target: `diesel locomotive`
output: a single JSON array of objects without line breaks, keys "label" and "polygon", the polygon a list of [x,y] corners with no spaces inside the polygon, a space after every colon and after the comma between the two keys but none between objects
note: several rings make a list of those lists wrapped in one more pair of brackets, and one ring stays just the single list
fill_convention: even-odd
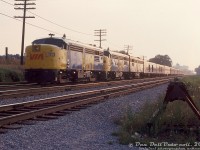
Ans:
[{"label": "diesel locomotive", "polygon": [[133,56],[102,49],[95,46],[86,44],[79,42],[68,40],[64,38],[49,37],[35,40],[31,43],[33,44],[28,46],[27,45],[25,55],[26,55],[25,64],[25,77],[26,81],[30,82],[45,83],[49,82],[54,83],[60,83],[68,81],[75,81],[83,79],[88,81],[116,79],[116,78],[129,79],[137,77],[154,76],[160,76],[181,74],[180,70],[174,68],[153,63]]}]

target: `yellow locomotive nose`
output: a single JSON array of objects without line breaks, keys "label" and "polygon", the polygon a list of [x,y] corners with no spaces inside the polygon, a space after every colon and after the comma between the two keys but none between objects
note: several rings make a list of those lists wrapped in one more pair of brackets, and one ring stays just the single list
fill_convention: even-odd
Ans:
[{"label": "yellow locomotive nose", "polygon": [[33,45],[27,46],[26,50],[26,54],[25,69],[66,69],[67,62],[66,61],[66,54],[67,54],[65,50],[59,49],[55,46],[51,45],[40,44],[42,45],[37,45],[31,46]]},{"label": "yellow locomotive nose", "polygon": [[26,47],[25,75],[26,80],[30,82],[43,82],[54,81],[56,80],[60,70],[65,70],[67,65],[66,58],[67,60],[67,55],[66,50],[58,48],[57,46],[44,44],[40,44],[38,45],[31,45]]}]

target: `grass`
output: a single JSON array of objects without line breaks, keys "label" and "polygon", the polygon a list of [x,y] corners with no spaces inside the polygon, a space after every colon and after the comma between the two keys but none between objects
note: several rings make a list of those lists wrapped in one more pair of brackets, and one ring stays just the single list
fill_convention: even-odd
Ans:
[{"label": "grass", "polygon": [[[198,102],[199,99],[200,101],[200,93],[199,95],[200,91],[200,76],[190,76],[186,77],[182,80],[186,85],[192,98]],[[200,105],[199,106],[200,103],[198,103],[199,107]]]},{"label": "grass", "polygon": [[[140,112],[136,113],[132,113],[131,108],[127,108],[127,109],[123,116],[114,121],[120,126],[120,130],[111,134],[114,136],[118,136],[120,144],[125,144],[134,143],[139,141],[143,143],[149,144],[151,142],[163,142],[184,143],[188,142],[193,143],[199,140],[200,130],[195,127],[200,127],[200,122],[198,118],[186,102],[178,100],[173,102],[168,103],[166,108],[164,112],[156,119],[155,123],[150,129],[148,124],[154,113],[157,110],[163,106],[163,101],[166,93],[164,93],[158,97],[157,100],[152,103],[149,102],[144,105]],[[188,90],[198,108],[200,109],[200,94],[199,90],[200,84],[200,76],[191,76],[183,79],[182,81],[185,83]]]},{"label": "grass", "polygon": [[[142,138],[147,137],[147,133],[145,133],[147,130],[146,125],[150,119],[152,115],[158,106],[160,104],[157,102],[153,102],[155,103],[145,103],[145,104],[141,109],[141,111],[137,113],[133,113],[131,109],[132,108],[127,108],[127,109],[123,116],[117,120],[115,120],[115,124],[117,124],[120,126],[120,130],[117,132],[115,132],[111,135],[117,136],[119,137],[119,141],[121,144],[125,144],[134,143],[141,139]],[[140,134],[143,133],[145,134]],[[160,98],[161,100],[161,97]]]},{"label": "grass", "polygon": [[19,65],[9,64],[0,64],[0,82],[16,82],[24,80],[23,69],[23,67]]}]

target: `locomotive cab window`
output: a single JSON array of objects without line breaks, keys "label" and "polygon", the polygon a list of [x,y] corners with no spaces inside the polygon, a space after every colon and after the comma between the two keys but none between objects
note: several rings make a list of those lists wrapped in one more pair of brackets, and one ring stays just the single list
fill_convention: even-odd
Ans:
[{"label": "locomotive cab window", "polygon": [[63,49],[67,49],[67,44],[65,42],[63,45]]},{"label": "locomotive cab window", "polygon": [[104,56],[106,56],[110,58],[111,58],[111,55],[109,51],[104,51]]},{"label": "locomotive cab window", "polygon": [[32,42],[33,45],[38,44],[49,44],[57,46],[63,49],[66,49],[67,48],[67,44],[61,39],[49,38],[45,38],[47,39],[39,39]]}]

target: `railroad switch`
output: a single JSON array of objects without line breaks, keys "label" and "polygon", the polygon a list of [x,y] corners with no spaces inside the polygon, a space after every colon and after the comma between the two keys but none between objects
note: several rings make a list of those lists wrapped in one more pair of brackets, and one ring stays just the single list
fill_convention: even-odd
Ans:
[{"label": "railroad switch", "polygon": [[156,122],[165,111],[168,103],[177,100],[181,100],[187,102],[190,107],[192,110],[196,115],[199,119],[200,121],[200,114],[199,110],[192,99],[187,90],[186,85],[182,82],[178,81],[178,79],[174,79],[174,81],[169,83],[167,90],[164,100],[163,104],[159,109],[155,111],[152,117],[148,123],[147,124],[148,129],[149,131],[149,135],[155,134],[155,128]]}]

